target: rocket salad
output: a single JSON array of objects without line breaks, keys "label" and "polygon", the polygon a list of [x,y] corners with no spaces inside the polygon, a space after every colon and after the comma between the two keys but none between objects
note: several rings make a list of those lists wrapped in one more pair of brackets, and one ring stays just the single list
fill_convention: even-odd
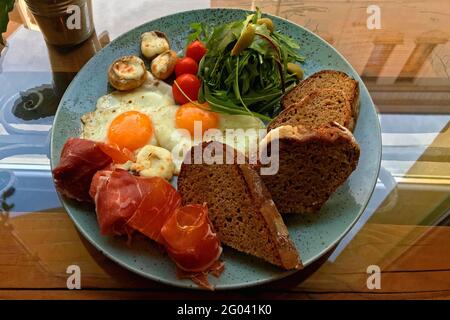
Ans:
[{"label": "rocket salad", "polygon": [[198,40],[205,44],[207,51],[199,63],[198,77],[203,81],[198,96],[199,103],[207,102],[213,111],[232,114],[251,114],[263,120],[268,121],[279,113],[281,96],[297,84],[303,76],[303,71],[299,65],[305,58],[298,54],[299,45],[292,39],[276,30],[271,19],[262,17],[262,12],[258,8],[255,13],[250,14],[244,19],[216,26],[211,28],[201,23],[190,24],[193,31],[188,38],[190,42]]}]

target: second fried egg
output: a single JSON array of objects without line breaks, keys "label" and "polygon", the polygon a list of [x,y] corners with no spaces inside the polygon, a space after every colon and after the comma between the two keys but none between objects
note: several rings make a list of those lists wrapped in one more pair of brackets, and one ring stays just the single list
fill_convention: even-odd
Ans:
[{"label": "second fried egg", "polygon": [[[259,129],[265,129],[264,124],[258,119],[248,116],[209,113],[209,115],[195,108],[175,105],[169,85],[153,78],[150,73],[147,81],[142,87],[126,92],[113,92],[98,99],[96,109],[92,112],[86,113],[81,119],[83,124],[81,137],[87,139],[111,144],[129,150],[134,153],[137,159],[140,151],[146,146],[152,146],[164,148],[172,153],[175,167],[174,174],[178,173],[185,154],[195,143],[191,137],[192,125],[193,121],[199,121],[204,125],[204,129],[213,129],[220,134],[213,136],[204,135],[201,140],[216,140],[229,144],[239,151],[247,155],[252,146],[256,146],[260,135]],[[231,129],[255,129],[254,133],[247,130],[245,137],[241,134],[227,139],[224,134]]]}]

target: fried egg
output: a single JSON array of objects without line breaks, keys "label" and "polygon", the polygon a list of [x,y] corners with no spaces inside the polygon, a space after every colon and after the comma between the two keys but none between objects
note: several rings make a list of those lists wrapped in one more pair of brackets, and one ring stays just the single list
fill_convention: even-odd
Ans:
[{"label": "fried egg", "polygon": [[161,116],[160,110],[166,107],[171,107],[175,108],[170,86],[154,78],[148,72],[148,77],[144,85],[136,89],[126,92],[116,91],[99,98],[97,102],[95,111],[83,115],[81,119],[83,125],[81,137],[87,139],[104,142],[111,142],[127,148],[133,151],[145,145],[153,145],[158,146],[157,134],[155,127],[157,117],[159,126],[168,120]]},{"label": "fried egg", "polygon": [[[165,156],[164,161],[174,163],[174,174],[178,174],[185,154],[194,145],[200,142],[213,140],[226,143],[248,156],[261,137],[261,130],[265,128],[264,124],[258,119],[250,116],[240,115],[219,114],[193,106],[186,105],[180,106],[175,105],[169,85],[156,79],[149,73],[148,78],[144,85],[139,88],[126,92],[117,91],[98,98],[95,111],[84,114],[81,119],[83,124],[81,137],[86,139],[113,144],[121,148],[125,148],[133,152],[136,157],[136,162],[123,164],[123,168],[137,171],[132,168],[139,168],[140,175],[153,174],[160,171],[147,167],[151,165],[151,161],[142,161],[144,150],[151,150],[145,146],[159,147],[171,152],[173,156],[171,160]],[[201,123],[202,127],[201,133],[207,132],[194,141],[194,122]],[[167,179],[171,178],[166,169],[163,176]],[[236,134],[226,134],[235,129],[240,129]]]},{"label": "fried egg", "polygon": [[173,99],[171,86],[153,77],[151,73],[147,71],[147,79],[141,87],[133,90],[124,92],[120,91],[115,91],[99,98],[96,105],[96,110],[116,108],[120,106],[128,107],[133,106],[141,106],[153,110],[165,105],[175,105],[174,99]]}]

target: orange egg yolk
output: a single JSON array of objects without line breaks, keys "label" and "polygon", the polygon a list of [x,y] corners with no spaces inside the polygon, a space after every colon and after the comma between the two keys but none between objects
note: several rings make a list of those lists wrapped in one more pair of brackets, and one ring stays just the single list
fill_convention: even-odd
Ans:
[{"label": "orange egg yolk", "polygon": [[108,142],[117,146],[128,149],[132,151],[142,147],[148,143],[152,136],[154,131],[151,119],[145,114],[135,111],[127,111],[117,116],[112,122],[108,131]]},{"label": "orange egg yolk", "polygon": [[183,105],[177,110],[176,115],[176,124],[177,128],[187,129],[193,137],[194,134],[195,122],[201,122],[201,130],[202,136],[205,131],[209,129],[218,128],[219,122],[219,117],[217,113],[212,112],[204,109],[209,109],[209,105],[206,103],[200,105],[203,107],[200,107],[191,102],[190,102]]}]

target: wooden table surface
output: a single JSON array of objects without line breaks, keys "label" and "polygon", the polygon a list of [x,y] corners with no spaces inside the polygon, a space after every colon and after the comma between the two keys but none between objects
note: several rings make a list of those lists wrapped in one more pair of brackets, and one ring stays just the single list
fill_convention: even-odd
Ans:
[{"label": "wooden table surface", "polygon": [[[316,32],[338,49],[362,75],[382,115],[395,113],[400,115],[419,114],[436,116],[444,122],[437,131],[399,135],[394,132],[383,132],[383,169],[394,183],[389,187],[382,176],[362,222],[351,232],[337,249],[309,267],[285,279],[261,286],[242,290],[210,292],[195,291],[169,287],[140,277],[120,267],[101,254],[79,234],[65,211],[60,207],[28,212],[19,212],[12,209],[0,212],[0,299],[42,298],[47,299],[135,299],[240,299],[253,298],[282,299],[450,299],[450,231],[448,216],[450,212],[450,132],[448,122],[450,110],[450,42],[450,2],[446,0],[422,1],[378,1],[381,11],[382,30],[368,30],[366,22],[368,16],[367,7],[374,2],[357,0],[309,1],[280,0],[276,1],[225,0],[193,1],[195,7],[238,7],[248,9],[259,7],[265,11],[291,20]],[[17,8],[11,15],[12,21],[5,36],[10,44],[9,51],[32,50],[35,59],[24,59],[20,62],[5,58],[2,72],[24,72],[24,77],[30,73],[46,72],[54,75],[56,89],[63,91],[76,71],[110,39],[127,30],[119,22],[128,12],[101,13],[115,20],[96,23],[97,33],[81,46],[70,51],[61,52],[36,42],[36,33],[30,23],[25,29],[23,15]],[[151,0],[137,2],[130,12],[142,12],[135,25],[168,13],[190,9],[183,0],[172,1],[170,6],[151,12]],[[74,264],[80,266],[82,273],[82,290],[68,290],[66,267]],[[381,268],[381,288],[372,290],[367,287],[367,268],[372,264]],[[395,152],[401,154],[406,147],[421,150],[416,160],[400,161],[395,156]],[[94,11],[102,6],[101,0],[95,0]],[[404,139],[414,139],[413,146],[404,143]],[[30,41],[36,44],[36,48],[29,48]],[[3,159],[0,164],[10,163]]]}]

